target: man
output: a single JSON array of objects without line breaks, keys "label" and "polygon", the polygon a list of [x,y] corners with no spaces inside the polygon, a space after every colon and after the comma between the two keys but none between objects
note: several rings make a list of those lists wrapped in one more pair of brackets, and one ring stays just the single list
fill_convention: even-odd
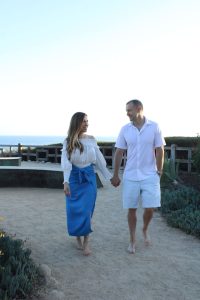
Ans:
[{"label": "man", "polygon": [[160,207],[160,179],[162,172],[164,157],[164,148],[165,142],[157,123],[149,120],[143,115],[143,105],[141,101],[137,100],[130,100],[126,105],[127,116],[128,116],[131,122],[122,127],[116,142],[116,148],[114,163],[114,172],[111,181],[112,185],[116,187],[120,185],[119,171],[124,153],[127,149],[127,159],[123,177],[123,208],[128,209],[128,223],[130,235],[130,243],[128,249],[128,253],[135,253],[136,234],[136,227],[137,217],[136,213],[140,197],[141,199],[144,210],[143,217],[143,231],[144,241],[147,246],[150,242],[150,238],[147,231],[150,222],[153,216],[154,208]]}]

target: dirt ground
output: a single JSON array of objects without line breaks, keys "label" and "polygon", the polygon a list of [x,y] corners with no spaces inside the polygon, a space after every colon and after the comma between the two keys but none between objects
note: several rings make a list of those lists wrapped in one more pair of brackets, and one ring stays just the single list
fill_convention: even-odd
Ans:
[{"label": "dirt ground", "polygon": [[74,238],[68,236],[66,232],[66,220],[64,194],[62,190],[55,189],[21,188],[0,188],[1,215],[4,219],[1,225],[9,233],[16,234],[17,238],[26,239],[26,246],[32,249],[32,256],[36,263],[46,267],[49,275],[46,288],[34,300],[123,300],[200,300],[200,240],[181,231],[168,226],[158,211],[154,215],[149,230],[152,242],[151,246],[145,247],[142,235],[142,208],[138,208],[137,242],[135,254],[128,254],[127,249],[129,237],[126,216],[126,211],[122,209],[121,198],[121,187],[114,188],[108,184],[99,189],[93,221],[93,232],[91,236],[91,243],[92,255],[88,257],[83,256],[82,251],[76,249],[76,244]]}]

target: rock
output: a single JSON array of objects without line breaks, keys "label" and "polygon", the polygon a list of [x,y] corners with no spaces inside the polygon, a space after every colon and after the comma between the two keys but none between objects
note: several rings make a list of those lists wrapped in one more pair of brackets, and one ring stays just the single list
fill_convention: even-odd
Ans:
[{"label": "rock", "polygon": [[45,300],[66,300],[65,294],[61,291],[55,290],[53,290],[46,296]]},{"label": "rock", "polygon": [[51,270],[48,265],[44,264],[41,264],[40,267],[40,269],[42,273],[45,277],[46,279],[50,277],[51,277]]}]

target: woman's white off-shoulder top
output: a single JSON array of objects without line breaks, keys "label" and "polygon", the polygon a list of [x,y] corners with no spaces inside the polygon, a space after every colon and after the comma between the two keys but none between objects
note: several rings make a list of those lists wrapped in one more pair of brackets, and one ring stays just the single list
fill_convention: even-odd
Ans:
[{"label": "woman's white off-shoulder top", "polygon": [[112,177],[112,175],[108,170],[106,166],[106,162],[99,148],[95,139],[93,138],[81,138],[80,141],[83,144],[84,148],[83,152],[81,154],[79,149],[77,149],[72,152],[70,160],[68,159],[67,150],[66,151],[67,145],[67,141],[65,140],[63,144],[61,159],[61,166],[63,170],[64,176],[64,182],[69,182],[69,178],[72,167],[72,164],[80,168],[81,168],[94,164],[95,168],[99,170],[102,174],[105,179],[108,180]]}]

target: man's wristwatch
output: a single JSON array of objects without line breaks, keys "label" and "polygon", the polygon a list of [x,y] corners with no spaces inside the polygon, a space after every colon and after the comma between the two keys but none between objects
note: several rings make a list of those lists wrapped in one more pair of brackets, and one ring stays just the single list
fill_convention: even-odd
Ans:
[{"label": "man's wristwatch", "polygon": [[162,175],[162,171],[157,171],[157,173],[160,177]]}]

